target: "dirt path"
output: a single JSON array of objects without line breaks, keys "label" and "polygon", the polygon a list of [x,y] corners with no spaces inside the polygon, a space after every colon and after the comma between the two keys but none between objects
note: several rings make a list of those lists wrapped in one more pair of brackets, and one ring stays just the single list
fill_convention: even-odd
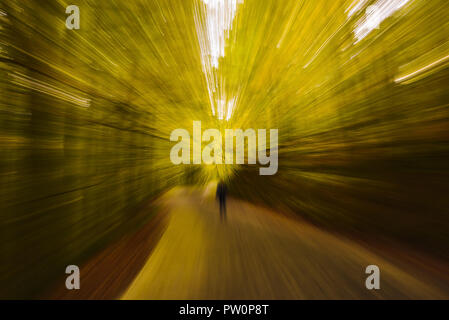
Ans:
[{"label": "dirt path", "polygon": [[[449,298],[449,288],[435,277],[418,275],[416,267],[394,263],[351,241],[339,238],[308,224],[232,198],[228,202],[228,214],[226,223],[220,222],[217,205],[212,194],[198,189],[179,189],[170,192],[162,200],[167,212],[167,228],[142,269],[123,295],[121,299],[317,299],[436,298]],[[370,290],[365,289],[365,267],[372,264],[379,266],[381,273],[381,290]]]}]

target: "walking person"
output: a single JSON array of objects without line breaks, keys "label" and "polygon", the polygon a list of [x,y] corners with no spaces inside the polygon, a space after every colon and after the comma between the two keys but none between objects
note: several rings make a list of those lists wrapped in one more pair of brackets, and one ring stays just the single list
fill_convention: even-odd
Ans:
[{"label": "walking person", "polygon": [[227,189],[226,184],[222,181],[220,181],[217,185],[216,198],[218,199],[220,207],[220,217],[222,220],[226,219],[226,195]]}]

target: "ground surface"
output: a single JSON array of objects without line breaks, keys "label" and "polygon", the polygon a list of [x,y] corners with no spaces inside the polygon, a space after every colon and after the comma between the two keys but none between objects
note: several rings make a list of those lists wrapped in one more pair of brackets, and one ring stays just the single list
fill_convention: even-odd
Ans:
[{"label": "ground surface", "polygon": [[[165,230],[143,267],[121,296],[122,299],[309,299],[432,298],[449,298],[447,283],[441,282],[438,276],[422,271],[418,264],[398,263],[393,259],[386,258],[352,241],[335,236],[299,220],[235,199],[228,199],[227,218],[225,222],[220,221],[217,204],[214,199],[213,190],[187,189],[180,188],[170,192],[160,200],[166,220]],[[365,267],[372,264],[379,266],[381,273],[381,289],[368,291],[365,287]]]}]

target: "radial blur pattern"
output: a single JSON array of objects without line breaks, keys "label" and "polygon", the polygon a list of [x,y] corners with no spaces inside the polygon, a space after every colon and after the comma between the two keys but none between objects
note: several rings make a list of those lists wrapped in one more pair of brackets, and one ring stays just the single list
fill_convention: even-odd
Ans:
[{"label": "radial blur pattern", "polygon": [[[209,240],[206,234],[200,237],[199,224],[216,225],[209,217],[216,213],[193,192],[214,193],[214,183],[221,179],[229,185],[228,231],[217,231],[217,237],[235,246],[221,253],[220,267],[242,262],[234,271],[243,282],[248,268],[254,270],[253,290],[237,295],[237,285],[226,292],[198,289],[198,297],[223,298],[316,298],[339,297],[337,288],[313,296],[306,288],[276,289],[275,280],[271,291],[263,291],[258,283],[267,283],[264,266],[285,279],[301,268],[295,261],[311,261],[311,265],[332,269],[333,262],[314,259],[313,251],[301,260],[294,258],[301,244],[280,242],[283,234],[296,239],[302,232],[287,231],[289,224],[268,220],[268,211],[358,243],[384,255],[383,247],[413,253],[415,264],[428,267],[431,261],[445,271],[449,262],[449,8],[448,0],[131,0],[77,0],[80,11],[80,30],[66,29],[66,7],[71,4],[63,0],[0,1],[0,298],[35,298],[53,296],[65,279],[64,268],[71,263],[95,269],[95,260],[127,241],[128,252],[145,242],[130,237],[154,238],[154,253],[146,255],[132,277],[116,276],[123,280],[120,295],[128,291],[129,297],[174,298],[191,296],[170,296],[164,285],[174,278],[164,263],[173,264],[169,254],[185,245],[186,259],[208,260],[195,249]],[[205,128],[277,128],[279,132],[279,170],[274,176],[259,176],[259,165],[174,165],[170,160],[170,132],[179,127],[192,132],[192,122],[199,120]],[[160,290],[148,294],[136,281],[156,281],[149,275],[160,267]],[[199,273],[186,262],[187,275],[214,279],[205,263]],[[183,290],[173,287],[171,292],[195,292],[186,281]],[[440,296],[449,297],[449,285],[439,288]],[[241,236],[239,229],[251,225],[255,228]],[[355,291],[341,297],[365,298]],[[391,291],[390,297],[403,297],[401,290]],[[160,218],[164,214],[177,216],[179,220]],[[316,240],[316,252],[327,245]],[[336,265],[334,277],[345,272]],[[449,283],[446,271],[440,282]],[[120,297],[115,294],[91,297]],[[99,284],[107,281],[98,274]],[[185,205],[173,204],[175,198]],[[423,297],[435,297],[431,291]]]}]

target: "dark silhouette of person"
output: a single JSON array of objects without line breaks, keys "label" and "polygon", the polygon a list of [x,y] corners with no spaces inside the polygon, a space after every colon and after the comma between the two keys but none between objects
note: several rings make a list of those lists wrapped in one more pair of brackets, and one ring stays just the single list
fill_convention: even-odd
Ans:
[{"label": "dark silhouette of person", "polygon": [[220,181],[217,185],[216,198],[218,199],[220,206],[220,217],[221,219],[225,219],[226,217],[226,195],[227,189],[226,184],[222,181]]}]

